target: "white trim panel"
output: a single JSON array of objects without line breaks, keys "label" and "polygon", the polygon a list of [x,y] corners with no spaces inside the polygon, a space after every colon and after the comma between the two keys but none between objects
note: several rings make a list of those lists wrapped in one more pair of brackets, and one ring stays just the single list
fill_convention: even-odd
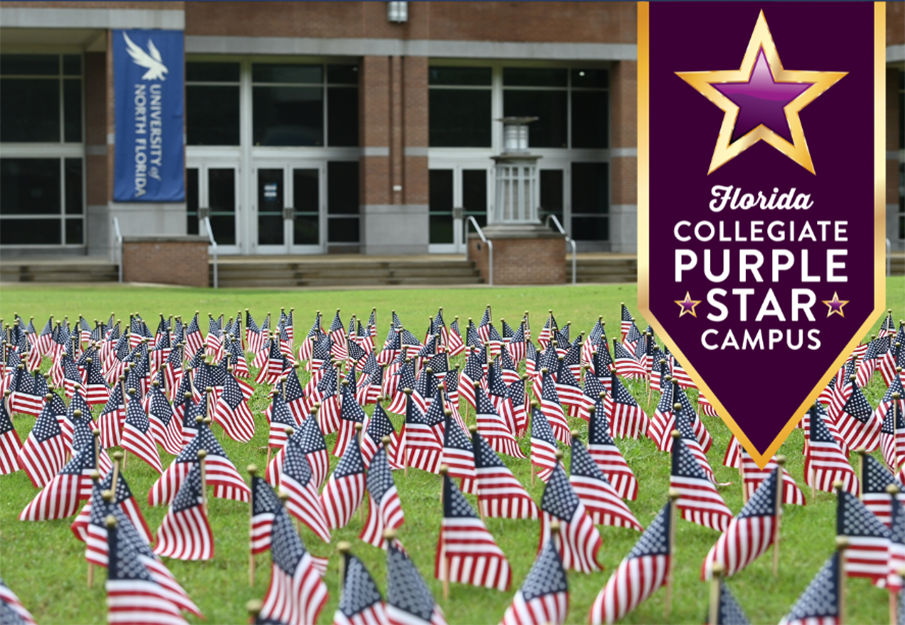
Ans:
[{"label": "white trim panel", "polygon": [[0,22],[6,28],[133,28],[185,30],[185,12],[180,10],[110,9],[88,8],[51,8],[11,7],[0,9]]}]

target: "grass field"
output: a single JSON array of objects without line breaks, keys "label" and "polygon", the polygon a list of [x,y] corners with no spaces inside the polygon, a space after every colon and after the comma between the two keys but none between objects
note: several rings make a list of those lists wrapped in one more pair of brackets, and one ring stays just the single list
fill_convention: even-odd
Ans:
[{"label": "grass field", "polygon": [[[278,315],[280,307],[294,307],[296,336],[304,336],[320,308],[328,325],[337,307],[346,325],[352,313],[365,318],[376,306],[380,341],[385,335],[393,308],[415,336],[423,336],[428,320],[442,305],[446,322],[473,316],[476,322],[489,302],[495,319],[517,320],[529,309],[535,337],[551,307],[560,325],[573,321],[573,332],[588,331],[602,314],[611,338],[619,333],[619,303],[625,301],[635,312],[637,297],[635,285],[414,290],[330,291],[201,290],[169,288],[4,286],[0,300],[0,317],[10,320],[14,311],[42,325],[49,315],[106,319],[112,311],[126,321],[130,312],[139,311],[154,332],[158,312],[190,318],[194,311],[232,316],[248,307],[259,323],[269,310]],[[16,517],[37,492],[23,471],[0,478],[0,574],[41,624],[105,623],[105,596],[102,580],[87,588],[84,546],[69,531],[70,520],[35,523],[19,522]],[[442,601],[441,584],[432,577],[440,519],[439,477],[412,469],[407,477],[397,471],[395,477],[406,518],[399,535],[452,623],[497,623],[530,568],[537,550],[539,523],[488,518],[487,525],[513,566],[513,589],[506,593],[453,584],[448,601]],[[763,557],[728,583],[753,623],[778,623],[834,548],[835,496],[818,492],[815,502],[803,482],[802,431],[795,430],[780,450],[789,458],[787,467],[808,498],[807,507],[786,506],[782,527],[780,575],[773,578],[770,557]],[[246,622],[245,601],[265,596],[270,576],[269,555],[259,555],[255,587],[248,586],[248,505],[213,498],[209,515],[216,542],[214,559],[207,562],[165,562],[212,624]],[[669,619],[663,619],[664,595],[662,590],[625,618],[627,623],[699,623],[705,620],[708,586],[699,581],[700,565],[719,533],[680,520],[678,527],[673,610]],[[638,499],[627,504],[645,527],[666,501],[670,460],[646,440],[617,442],[641,484]],[[570,623],[585,623],[593,599],[639,536],[630,529],[599,526],[604,543],[599,557],[605,571],[589,575],[570,572]],[[302,538],[313,554],[332,557],[326,580],[331,595],[319,622],[330,623],[338,601],[338,561],[334,549],[338,540],[351,540],[354,553],[362,558],[382,590],[386,588],[385,553],[356,539],[364,524],[357,514],[347,528],[334,532],[332,544],[325,544],[304,527]],[[267,405],[266,388],[258,388],[250,403],[258,430],[251,444],[235,443],[215,427],[215,433],[241,473],[250,462],[264,467],[268,426],[262,412]],[[887,594],[862,580],[849,580],[847,598],[850,623],[887,623]],[[719,481],[736,483],[720,490],[729,507],[737,513],[743,504],[737,472],[721,465],[731,433],[719,419],[703,417],[715,440],[709,458]],[[167,509],[147,507],[147,493],[157,475],[146,465],[132,457],[124,473],[152,530],[156,531]],[[905,317],[905,280],[889,279],[887,301],[897,320]],[[504,458],[519,479],[539,502],[543,484],[530,485],[529,461]],[[658,394],[649,402],[641,384],[628,385],[648,413],[653,413]],[[878,375],[865,390],[875,407],[885,388]],[[20,415],[13,420],[23,442],[35,419]],[[573,425],[586,434],[587,426],[577,419]],[[528,437],[521,439],[522,450],[529,455]],[[161,450],[164,467],[173,459]],[[335,435],[327,437],[330,450]]]}]

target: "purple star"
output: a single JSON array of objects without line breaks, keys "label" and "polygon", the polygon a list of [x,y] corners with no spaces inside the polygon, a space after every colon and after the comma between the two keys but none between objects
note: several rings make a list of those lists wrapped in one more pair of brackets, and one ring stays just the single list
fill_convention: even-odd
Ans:
[{"label": "purple star", "polygon": [[806,91],[812,83],[778,83],[774,81],[770,66],[762,48],[758,54],[749,82],[741,83],[732,83],[716,84],[712,86],[740,107],[733,134],[732,141],[736,140],[762,124],[791,143],[792,139],[785,113],[784,107]]}]

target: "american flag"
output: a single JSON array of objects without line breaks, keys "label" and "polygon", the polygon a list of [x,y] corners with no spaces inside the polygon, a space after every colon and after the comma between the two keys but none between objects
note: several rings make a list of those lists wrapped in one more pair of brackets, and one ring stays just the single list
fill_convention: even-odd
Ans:
[{"label": "american flag", "polygon": [[[779,466],[775,458],[771,458],[762,469],[758,466],[747,452],[736,442],[740,450],[740,465],[746,499],[751,498],[763,481],[769,476],[771,472]],[[782,468],[783,482],[782,502],[786,504],[799,505],[806,505],[805,497],[789,472]]]},{"label": "american flag", "polygon": [[406,552],[393,540],[387,540],[387,586],[386,613],[389,625],[447,625],[442,609],[435,601],[426,583]]},{"label": "american flag", "polygon": [[[415,377],[413,361],[407,360],[394,375],[395,378],[394,385],[395,390],[390,405],[386,407],[388,411],[397,414],[404,414],[407,402],[404,389],[411,389],[413,393],[417,393],[417,381]],[[419,393],[415,398],[417,403],[423,412],[426,408],[426,403]]]},{"label": "american flag", "polygon": [[[318,310],[314,323],[306,335],[300,346],[299,353],[299,360],[308,361],[311,357],[313,345],[322,338],[321,319],[320,313]],[[259,351],[251,349],[251,343],[249,339],[248,343],[250,351]],[[250,328],[250,323],[247,319],[247,324]]]},{"label": "american flag", "polygon": [[515,434],[518,430],[516,422],[515,411],[511,401],[508,388],[506,383],[503,379],[501,367],[496,363],[491,363],[488,368],[488,382],[487,395],[497,412],[502,418],[511,433]]},{"label": "american flag", "polygon": [[435,430],[420,409],[413,398],[414,393],[410,389],[406,389],[404,394],[408,396],[404,422],[395,451],[394,464],[401,467],[412,467],[433,473],[438,471],[442,450],[442,433]]},{"label": "american flag", "polygon": [[87,365],[85,375],[85,380],[86,400],[89,405],[96,405],[105,404],[109,398],[109,389],[102,375],[100,359],[96,354],[95,357],[87,359]]},{"label": "american flag", "polygon": [[306,418],[307,414],[305,406],[305,394],[298,376],[297,367],[291,367],[285,371],[281,384],[283,399],[298,422],[300,422]]},{"label": "american flag", "polygon": [[647,436],[653,440],[659,451],[668,451],[672,443],[671,433],[675,428],[675,415],[673,410],[678,383],[666,378],[661,390],[661,395],[653,416],[650,420],[647,432]]},{"label": "american flag", "polygon": [[124,452],[131,452],[145,462],[155,471],[159,474],[163,472],[160,456],[152,433],[149,419],[136,395],[133,393],[128,405],[123,430],[121,445]]},{"label": "american flag", "polygon": [[397,530],[404,522],[404,515],[394,481],[386,450],[381,446],[373,457],[367,472],[366,484],[368,493],[369,511],[366,523],[359,537],[363,541],[379,548],[385,548],[384,530]]},{"label": "american flag", "polygon": [[279,514],[286,514],[282,502],[273,489],[264,479],[252,474],[251,485],[251,496],[250,549],[252,555],[264,552],[270,549],[272,528],[275,516]]},{"label": "american flag", "polygon": [[370,465],[372,458],[382,443],[382,439],[386,436],[391,439],[386,452],[393,457],[395,447],[398,443],[395,428],[381,405],[377,403],[371,416],[367,416],[362,433],[361,444],[362,458],[366,467]]},{"label": "american flag", "polygon": [[571,433],[564,413],[562,407],[553,376],[551,371],[542,371],[540,407],[547,419],[555,437],[565,445],[571,445]]},{"label": "american flag", "polygon": [[476,407],[475,383],[479,383],[483,381],[485,376],[483,366],[485,360],[485,356],[483,350],[473,350],[467,358],[465,366],[460,376],[459,393],[460,398],[464,400],[473,407]]},{"label": "american flag", "polygon": [[587,449],[593,459],[616,491],[623,499],[636,500],[638,492],[638,481],[616,445],[610,434],[610,426],[601,402],[590,409],[589,435]]},{"label": "american flag", "polygon": [[123,381],[118,381],[111,390],[109,398],[98,419],[98,425],[101,432],[101,445],[106,448],[119,446],[122,436],[122,428],[125,420],[126,406],[124,398]]},{"label": "american flag", "polygon": [[621,307],[621,338],[624,343],[631,329],[634,324],[634,320],[626,305],[622,302]]},{"label": "american flag", "polygon": [[107,529],[109,560],[106,585],[108,610],[107,623],[129,625],[140,622],[150,625],[177,625],[186,623],[181,614],[180,607],[172,599],[172,591],[164,587],[156,581],[141,558],[141,554],[132,541],[125,540],[115,516],[107,518],[111,525]]},{"label": "american flag", "polygon": [[597,596],[590,611],[589,620],[592,625],[610,624],[620,620],[659,589],[666,580],[669,570],[672,551],[671,538],[671,502],[668,502],[651,523],[630,552],[623,560]]},{"label": "american flag", "polygon": [[531,446],[530,454],[531,464],[538,469],[537,476],[546,483],[557,464],[557,443],[549,423],[543,412],[536,407],[532,407],[532,411],[530,440]]},{"label": "american flag", "polygon": [[316,419],[310,418],[304,421],[300,430],[292,436],[298,437],[300,446],[306,455],[318,487],[323,483],[327,476],[329,468],[329,459],[323,433]]},{"label": "american flag", "polygon": [[511,383],[508,390],[511,404],[513,408],[516,426],[516,436],[520,437],[528,430],[528,418],[526,410],[527,405],[526,398],[526,386],[528,375],[525,374],[517,380]]},{"label": "american flag", "polygon": [[727,583],[720,580],[716,607],[716,621],[712,622],[708,621],[707,625],[750,625],[750,621],[730,590]]},{"label": "american flag", "polygon": [[290,624],[315,623],[328,598],[327,588],[321,577],[317,563],[308,551],[293,526],[289,516],[281,511],[277,511],[272,526],[271,541],[272,571],[270,584],[258,619],[272,622]]},{"label": "american flag", "polygon": [[280,489],[289,496],[285,503],[286,509],[290,514],[305,524],[320,538],[325,542],[330,542],[331,536],[323,504],[318,492],[315,480],[305,454],[294,439],[289,439],[283,449],[282,471],[280,479]]},{"label": "american flag", "polygon": [[29,611],[23,607],[18,598],[2,579],[0,579],[0,619],[4,624],[9,623],[9,625],[35,625],[35,621]]},{"label": "american flag", "polygon": [[541,501],[541,550],[550,536],[550,523],[557,519],[560,524],[560,533],[559,537],[563,566],[567,569],[588,573],[602,569],[596,558],[603,543],[600,535],[585,507],[570,483],[562,466],[558,464],[547,482]]},{"label": "american flag", "polygon": [[478,430],[483,438],[496,452],[501,453],[517,458],[525,458],[513,433],[501,416],[497,413],[488,397],[480,387],[475,387],[476,407],[476,419]]},{"label": "american flag", "polygon": [[362,503],[365,489],[365,469],[357,436],[352,438],[346,450],[329,479],[321,495],[321,500],[331,529],[338,529],[346,526],[354,513]]},{"label": "american flag", "polygon": [[6,475],[17,471],[21,468],[17,458],[22,444],[15,429],[6,406],[6,402],[0,399],[0,475]]},{"label": "american flag", "polygon": [[167,453],[177,456],[183,446],[182,424],[174,416],[172,408],[159,384],[155,380],[147,397],[147,412],[153,437],[156,442],[163,446]]},{"label": "american flag", "polygon": [[332,341],[332,347],[331,352],[333,356],[339,360],[345,360],[348,356],[346,331],[343,323],[340,317],[340,311],[337,310],[334,318],[328,330],[327,334]]},{"label": "american flag", "polygon": [[334,625],[382,625],[388,622],[385,605],[375,582],[363,563],[356,557],[348,553],[344,553],[344,575],[341,594],[334,618]]},{"label": "american flag", "polygon": [[836,418],[836,423],[843,438],[850,449],[857,449],[863,447],[869,452],[878,448],[882,420],[873,415],[874,411],[855,380],[850,383],[852,392]]},{"label": "american flag", "polygon": [[160,556],[183,560],[208,560],[214,557],[214,539],[203,504],[205,496],[202,486],[202,471],[200,462],[195,462],[182,483],[157,533],[157,544],[153,552]]},{"label": "american flag", "polygon": [[778,468],[765,480],[736,517],[731,520],[728,527],[708,553],[702,566],[701,579],[711,579],[713,563],[718,562],[723,566],[724,576],[729,577],[746,567],[764,553],[774,541],[777,515],[781,513],[781,509],[776,509],[779,474]]},{"label": "american flag", "polygon": [[553,538],[546,540],[532,567],[502,619],[501,625],[560,625],[565,622],[568,613],[569,603],[568,583],[562,560]]},{"label": "american flag", "polygon": [[885,580],[878,580],[874,583],[880,587],[884,585],[892,592],[900,593],[905,585],[905,579],[899,574],[905,567],[905,510],[897,497],[890,495],[891,513],[891,519],[887,574]]},{"label": "american flag", "polygon": [[851,493],[858,493],[858,478],[824,421],[817,412],[816,408],[812,407],[809,413],[810,425],[809,439],[806,444],[805,457],[805,483],[814,488],[827,492],[833,492],[833,482],[840,479],[843,483],[843,488]]},{"label": "american flag", "polygon": [[456,356],[464,352],[465,346],[460,333],[458,325],[458,317],[452,322],[452,323],[447,334],[447,353],[451,356]]},{"label": "american flag", "polygon": [[67,518],[79,510],[79,501],[90,497],[92,485],[91,475],[96,468],[95,451],[92,446],[85,446],[60,470],[21,512],[19,516],[19,521],[38,521]]},{"label": "american flag", "polygon": [[[633,320],[629,331],[624,340],[624,348],[632,357],[634,360],[634,354],[637,347],[642,338],[642,335],[639,329]],[[616,357],[618,363],[619,358],[616,354],[615,348],[614,351],[614,357]]]},{"label": "american flag", "polygon": [[274,389],[269,408],[269,426],[268,447],[275,448],[281,448],[285,445],[287,437],[286,428],[296,429],[299,425],[299,423],[290,411],[278,389]]},{"label": "american flag", "polygon": [[17,460],[19,465],[26,473],[36,488],[42,488],[63,468],[67,445],[56,416],[48,410],[42,411],[25,442],[19,450]]},{"label": "american flag", "polygon": [[863,454],[862,459],[861,490],[861,499],[865,506],[883,523],[889,528],[891,525],[891,518],[890,497],[886,489],[891,485],[895,485],[900,491],[896,498],[901,502],[905,502],[905,486],[898,480],[878,461],[868,454]]},{"label": "american flag", "polygon": [[614,373],[611,377],[611,394],[606,397],[604,403],[605,411],[612,427],[612,434],[614,438],[631,438],[636,439],[649,430],[649,419],[628,390]]},{"label": "american flag", "polygon": [[246,318],[245,341],[248,351],[256,353],[261,349],[261,344],[263,340],[261,330],[248,309],[246,309],[245,312]]},{"label": "american flag", "polygon": [[841,625],[841,606],[842,600],[840,582],[841,566],[840,555],[838,551],[829,558],[796,602],[788,614],[782,618],[779,625]]},{"label": "american flag", "polygon": [[514,363],[519,363],[525,358],[526,352],[526,341],[524,323],[521,323],[510,339],[507,344],[507,350]]},{"label": "american flag", "polygon": [[588,514],[595,523],[619,527],[628,527],[643,532],[643,528],[620,497],[619,493],[615,490],[583,444],[577,437],[573,437],[570,473],[569,479],[573,489],[587,509]]},{"label": "american flag", "polygon": [[843,490],[838,492],[836,528],[837,535],[847,537],[848,544],[844,551],[845,565],[845,572],[848,577],[865,577],[875,582],[879,580],[885,581],[888,571],[888,557],[890,542],[890,530],[873,515],[857,497]]},{"label": "american flag", "polygon": [[171,503],[185,478],[197,461],[199,449],[204,449],[207,454],[205,461],[206,480],[208,485],[214,486],[214,497],[248,502],[250,491],[234,465],[207,425],[200,423],[198,427],[196,436],[186,445],[182,451],[152,486],[149,492],[148,501],[151,506]]},{"label": "american flag", "polygon": [[213,410],[213,418],[215,422],[221,425],[228,436],[234,440],[241,442],[248,442],[253,438],[255,431],[255,423],[254,418],[247,404],[246,399],[238,382],[231,372],[227,372],[223,389],[218,398]]},{"label": "american flag", "polygon": [[485,309],[485,310],[478,326],[478,335],[483,343],[487,344],[491,326],[491,310],[489,304]]},{"label": "american flag", "polygon": [[438,544],[435,572],[436,579],[482,587],[506,591],[510,588],[512,575],[508,561],[488,530],[449,475],[444,472],[443,481],[443,517]]},{"label": "american flag", "polygon": [[569,367],[564,364],[565,359],[561,358],[559,362],[559,369],[555,384],[556,391],[562,406],[567,408],[570,416],[574,417],[578,417],[582,408],[586,405],[586,399],[583,390],[576,379]]},{"label": "american flag", "polygon": [[448,476],[452,479],[461,478],[461,491],[475,495],[477,491],[476,480],[477,476],[475,468],[473,447],[472,442],[467,436],[459,424],[449,416],[445,416],[444,443],[441,464],[448,466]]},{"label": "american flag", "polygon": [[[101,558],[94,562],[106,567],[106,533],[101,534],[101,540],[93,540],[91,524],[98,525],[97,529],[105,529],[104,520],[107,514],[108,507],[101,494],[106,490],[113,490],[113,470],[105,474],[103,478],[93,484],[90,497],[70,527],[75,536],[86,543],[86,559],[92,562],[92,557]],[[145,545],[151,544],[154,538],[123,475],[119,472],[113,499],[110,503],[117,508],[127,517]],[[93,504],[98,501],[103,503],[95,513]]]},{"label": "american flag", "polygon": [[676,441],[675,432],[679,432],[679,438],[681,438],[690,452],[695,457],[708,479],[716,484],[715,476],[704,451],[695,436],[691,425],[683,410],[676,403],[676,424],[675,422],[676,429],[673,435],[673,440]]},{"label": "american flag", "polygon": [[673,442],[670,487],[679,490],[680,496],[676,502],[677,507],[684,519],[721,532],[726,530],[733,516],[710,478],[705,472],[682,438],[678,438]]},{"label": "american flag", "polygon": [[[881,451],[885,462],[893,471],[897,471],[900,466],[905,462],[905,410],[902,406],[902,399],[898,402],[892,401],[886,402],[887,393],[881,401],[875,414],[878,416],[882,415],[882,422],[879,439]],[[889,389],[891,390],[897,385],[901,391],[901,383],[897,377]],[[900,397],[905,397],[905,393],[900,393]],[[885,405],[885,409],[881,412]]]},{"label": "american flag", "polygon": [[477,430],[472,435],[475,468],[477,476],[478,500],[485,517],[504,518],[537,518],[537,508],[530,496]]},{"label": "american flag", "polygon": [[677,403],[681,404],[681,413],[687,419],[696,439],[704,453],[709,452],[713,442],[712,438],[699,415],[696,412],[692,403],[688,397],[685,390],[680,386],[674,390]]},{"label": "american flag", "polygon": [[[334,456],[341,457],[352,437],[356,436],[355,424],[363,424],[366,418],[366,414],[355,398],[355,392],[347,378],[342,383],[341,389],[340,418],[340,425],[333,453]],[[349,374],[354,378],[354,371]]]}]

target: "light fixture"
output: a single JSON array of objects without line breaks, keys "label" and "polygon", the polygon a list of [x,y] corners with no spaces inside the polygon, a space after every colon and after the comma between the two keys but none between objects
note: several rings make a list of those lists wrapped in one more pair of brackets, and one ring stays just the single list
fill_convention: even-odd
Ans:
[{"label": "light fixture", "polygon": [[390,23],[404,23],[408,21],[408,2],[404,1],[391,1],[387,3],[387,18]]}]

